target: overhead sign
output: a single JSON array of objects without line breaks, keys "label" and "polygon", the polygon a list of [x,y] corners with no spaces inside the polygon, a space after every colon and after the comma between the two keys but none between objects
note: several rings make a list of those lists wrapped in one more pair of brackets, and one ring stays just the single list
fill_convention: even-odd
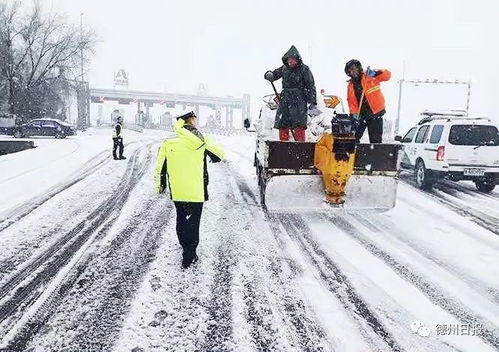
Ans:
[{"label": "overhead sign", "polygon": [[114,79],[114,85],[117,86],[124,86],[128,87],[128,77],[124,69],[119,69],[117,73],[115,74]]},{"label": "overhead sign", "polygon": [[91,102],[94,103],[103,103],[105,98],[103,97],[91,96]]}]

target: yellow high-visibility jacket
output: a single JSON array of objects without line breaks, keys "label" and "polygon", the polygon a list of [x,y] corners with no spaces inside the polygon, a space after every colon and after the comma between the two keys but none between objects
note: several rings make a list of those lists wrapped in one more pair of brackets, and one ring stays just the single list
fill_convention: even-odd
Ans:
[{"label": "yellow high-visibility jacket", "polygon": [[208,175],[206,161],[206,156],[210,157],[213,162],[217,162],[222,160],[224,156],[222,149],[214,143],[211,138],[202,136],[198,131],[185,125],[184,119],[179,119],[174,125],[174,131],[177,133],[175,138],[167,139],[161,144],[158,154],[155,172],[155,180],[157,191],[161,193],[168,187],[172,200],[176,201],[191,202],[203,202],[208,200]]}]

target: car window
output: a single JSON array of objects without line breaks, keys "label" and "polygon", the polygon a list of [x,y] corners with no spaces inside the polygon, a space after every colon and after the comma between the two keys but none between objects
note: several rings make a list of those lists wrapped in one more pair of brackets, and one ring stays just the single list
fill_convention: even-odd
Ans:
[{"label": "car window", "polygon": [[42,127],[56,127],[56,123],[53,121],[46,120],[42,121]]},{"label": "car window", "polygon": [[429,125],[425,125],[420,128],[416,136],[415,143],[423,143],[427,136],[429,128]]},{"label": "car window", "polygon": [[449,134],[449,143],[456,145],[491,145],[495,146],[499,145],[499,139],[498,130],[495,126],[485,125],[473,125],[455,125],[451,127]]},{"label": "car window", "polygon": [[412,141],[417,130],[417,127],[412,127],[401,140],[402,143],[407,143],[412,142]]},{"label": "car window", "polygon": [[443,125],[434,125],[430,137],[430,141],[428,141],[432,144],[436,144],[439,143],[441,138],[444,127]]},{"label": "car window", "polygon": [[38,127],[42,126],[41,125],[41,121],[39,120],[34,120],[33,122],[32,120],[30,124],[33,126]]}]

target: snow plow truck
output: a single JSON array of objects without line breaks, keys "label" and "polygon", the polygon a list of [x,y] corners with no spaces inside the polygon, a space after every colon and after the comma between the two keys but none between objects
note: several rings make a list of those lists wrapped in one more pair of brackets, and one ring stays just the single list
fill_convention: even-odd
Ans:
[{"label": "snow plow truck", "polygon": [[[263,96],[263,104],[258,119],[253,123],[256,134],[256,147],[254,164],[258,180],[261,204],[267,210],[273,212],[296,212],[375,211],[380,212],[389,210],[395,206],[399,172],[401,144],[397,142],[374,144],[357,143],[349,114],[344,114],[343,103],[339,97],[332,95],[324,95],[318,101],[316,113],[308,118],[306,142],[280,141],[278,137],[278,131],[273,128],[278,105],[276,95]],[[332,152],[332,171],[329,181],[343,197],[341,202],[328,201],[328,191],[317,153]],[[340,106],[343,111],[337,111]]]}]

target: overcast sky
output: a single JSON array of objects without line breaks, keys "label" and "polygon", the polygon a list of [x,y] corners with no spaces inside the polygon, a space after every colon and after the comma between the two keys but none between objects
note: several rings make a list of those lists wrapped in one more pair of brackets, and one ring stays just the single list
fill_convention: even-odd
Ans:
[{"label": "overcast sky", "polygon": [[[112,87],[114,71],[122,67],[128,72],[131,89],[156,90],[177,93],[196,93],[199,82],[208,85],[210,95],[225,95],[240,96],[244,93],[250,93],[252,98],[252,114],[257,113],[260,97],[271,92],[270,86],[263,78],[263,72],[280,66],[283,53],[293,44],[297,46],[305,62],[311,66],[318,89],[323,88],[346,99],[346,77],[343,70],[346,60],[357,58],[366,66],[389,69],[393,72],[392,80],[383,86],[387,99],[387,118],[393,118],[397,112],[398,81],[403,75],[405,61],[405,78],[430,78],[472,80],[471,114],[476,115],[487,115],[499,121],[497,113],[499,106],[496,85],[499,80],[499,41],[498,0],[375,0],[308,0],[304,1],[234,0],[197,1],[193,0],[129,0],[41,0],[47,10],[66,12],[71,21],[78,23],[80,11],[84,13],[83,20],[86,25],[95,28],[101,40],[89,71],[90,84],[94,87]],[[425,108],[464,108],[466,101],[466,89],[415,87],[408,86],[403,95],[403,130],[418,117],[418,113]]]}]

